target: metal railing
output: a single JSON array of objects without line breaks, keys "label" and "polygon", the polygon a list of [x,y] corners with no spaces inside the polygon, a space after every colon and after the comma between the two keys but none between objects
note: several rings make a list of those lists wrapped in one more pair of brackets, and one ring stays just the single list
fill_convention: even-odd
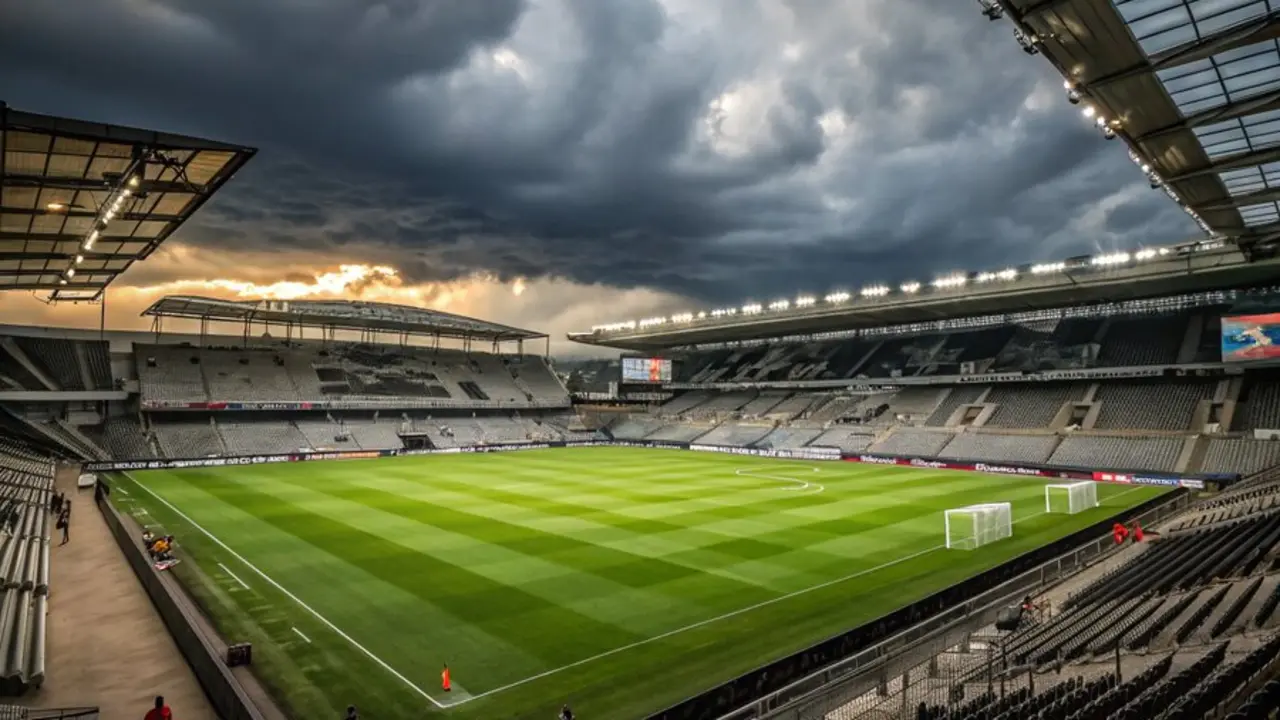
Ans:
[{"label": "metal railing", "polygon": [[[1038,566],[1002,584],[854,655],[824,668],[719,718],[719,720],[756,720],[764,718],[784,718],[788,720],[812,720],[824,718],[865,693],[867,689],[882,682],[882,678],[871,673],[884,669],[890,661],[937,640],[940,634],[959,632],[983,612],[1000,606],[1008,600],[1022,597],[1029,591],[1047,586],[1081,569],[1115,549],[1114,541],[1108,536],[1102,536]],[[1136,518],[1146,526],[1153,526],[1184,510],[1190,502],[1189,496],[1183,494],[1172,500],[1149,510]]]}]

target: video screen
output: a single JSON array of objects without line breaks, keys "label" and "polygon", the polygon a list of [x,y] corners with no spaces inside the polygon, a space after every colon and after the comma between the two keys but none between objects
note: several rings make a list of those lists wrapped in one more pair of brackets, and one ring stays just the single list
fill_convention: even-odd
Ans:
[{"label": "video screen", "polygon": [[1222,358],[1224,362],[1280,359],[1280,312],[1222,317]]},{"label": "video screen", "polygon": [[670,359],[652,358],[622,358],[621,363],[622,383],[649,383],[654,384],[671,382],[672,376],[672,363]]}]

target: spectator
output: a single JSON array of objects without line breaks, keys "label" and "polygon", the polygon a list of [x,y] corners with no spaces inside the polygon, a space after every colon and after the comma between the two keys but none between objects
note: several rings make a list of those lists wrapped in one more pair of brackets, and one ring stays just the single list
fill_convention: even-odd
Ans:
[{"label": "spectator", "polygon": [[63,538],[60,545],[66,545],[69,541],[69,510],[64,508],[56,522],[56,528],[61,529]]},{"label": "spectator", "polygon": [[142,541],[146,549],[150,550],[156,539],[155,535],[148,529],[144,528],[142,535]]},{"label": "spectator", "polygon": [[154,708],[146,713],[143,720],[172,720],[173,715],[171,710],[165,703],[163,696],[155,696]]},{"label": "spectator", "polygon": [[356,706],[352,705],[348,705],[345,720],[359,720],[358,712]]}]

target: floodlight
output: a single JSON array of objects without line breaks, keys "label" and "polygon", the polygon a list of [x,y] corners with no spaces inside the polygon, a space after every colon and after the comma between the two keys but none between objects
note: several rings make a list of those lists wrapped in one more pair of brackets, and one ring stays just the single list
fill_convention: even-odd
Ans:
[{"label": "floodlight", "polygon": [[76,255],[74,261],[77,265],[82,264],[84,260],[84,256],[82,255]]},{"label": "floodlight", "polygon": [[1032,274],[1046,274],[1065,270],[1066,266],[1065,262],[1056,262],[1054,263],[1046,263],[1033,265],[1031,269]]},{"label": "floodlight", "polygon": [[778,300],[773,302],[768,306],[770,310],[779,311],[788,309],[790,305],[789,301],[785,300]]},{"label": "floodlight", "polygon": [[911,294],[919,291],[921,284],[915,281],[911,281],[901,284],[900,289],[905,293]]},{"label": "floodlight", "polygon": [[64,286],[68,284],[68,280],[64,278],[60,278],[59,280],[59,284]]},{"label": "floodlight", "polygon": [[996,273],[997,279],[1008,281],[1016,279],[1018,274],[1017,269],[1009,268]]},{"label": "floodlight", "polygon": [[859,293],[864,297],[878,297],[886,295],[889,291],[888,287],[884,286],[869,286],[862,289]]},{"label": "floodlight", "polygon": [[76,272],[75,268],[69,268],[65,273],[66,278],[70,279],[74,277]]},{"label": "floodlight", "polygon": [[1134,256],[1136,260],[1144,260],[1153,258],[1157,256],[1157,251],[1154,249],[1146,248],[1136,252]]},{"label": "floodlight", "polygon": [[802,296],[795,301],[795,305],[799,308],[812,306],[816,303],[816,299],[812,297],[808,296]]},{"label": "floodlight", "polygon": [[1116,138],[1116,133],[1113,128],[1109,127],[1103,127],[1103,135],[1106,140],[1112,140]]},{"label": "floodlight", "polygon": [[825,301],[832,304],[837,304],[845,302],[850,299],[850,294],[846,292],[837,292],[829,294],[825,297]]},{"label": "floodlight", "polygon": [[133,175],[128,181],[128,185],[131,187],[138,187],[139,181],[137,175]]},{"label": "floodlight", "polygon": [[1093,118],[1097,112],[1095,108],[1091,105],[1086,105],[1081,111],[1085,118]]},{"label": "floodlight", "polygon": [[963,286],[967,281],[967,277],[960,274],[938,278],[933,281],[934,287],[941,289],[954,288]]},{"label": "floodlight", "polygon": [[1100,115],[1096,117],[1095,122],[1096,125],[1101,128],[1107,127],[1108,121],[1104,116]]},{"label": "floodlight", "polygon": [[46,205],[47,210],[56,212],[58,211],[62,211],[67,209],[67,205],[63,203],[55,202],[51,202]]}]

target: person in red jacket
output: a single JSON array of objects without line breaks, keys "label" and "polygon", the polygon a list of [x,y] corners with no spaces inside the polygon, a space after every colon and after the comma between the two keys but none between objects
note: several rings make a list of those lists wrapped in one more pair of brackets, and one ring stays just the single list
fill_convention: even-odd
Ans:
[{"label": "person in red jacket", "polygon": [[156,696],[154,708],[144,716],[144,720],[172,720],[173,716],[171,710],[165,703],[163,696]]},{"label": "person in red jacket", "polygon": [[1135,543],[1143,542],[1144,538],[1144,533],[1139,522],[1135,521],[1132,531],[1132,536]]},{"label": "person in red jacket", "polygon": [[1128,533],[1127,528],[1122,523],[1116,522],[1113,527],[1113,536],[1116,544],[1119,545],[1123,543]]}]

